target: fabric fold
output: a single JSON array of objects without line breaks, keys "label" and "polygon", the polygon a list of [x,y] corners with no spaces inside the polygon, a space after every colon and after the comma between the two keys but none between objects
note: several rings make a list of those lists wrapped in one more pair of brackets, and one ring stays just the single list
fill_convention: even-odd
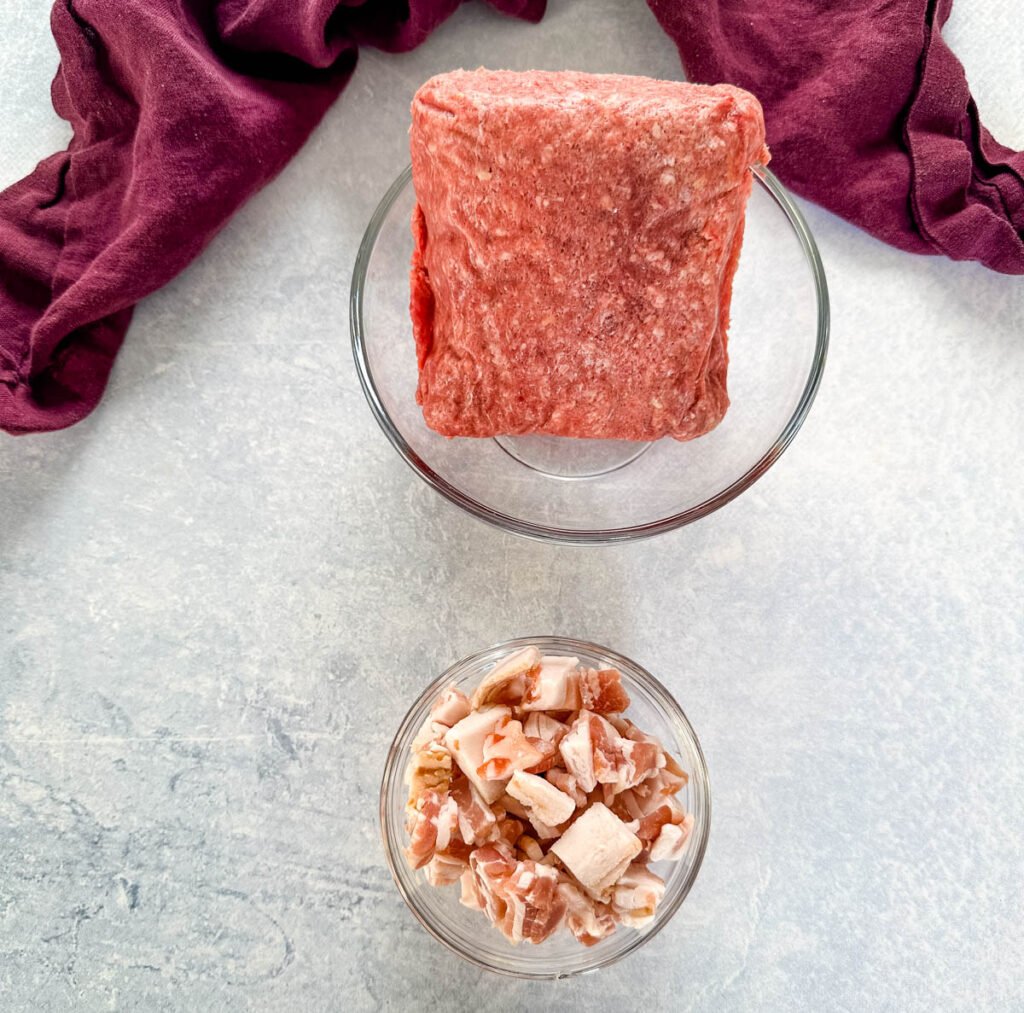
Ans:
[{"label": "fabric fold", "polygon": [[[359,43],[399,52],[415,47],[458,6],[459,0],[418,0],[340,4],[335,0],[161,0],[142,4],[105,0],[57,0],[50,20],[62,61],[51,90],[54,107],[75,130],[70,148],[43,161],[29,176],[0,194],[0,428],[14,434],[63,428],[85,417],[98,404],[136,303],[174,277],[201,252],[234,212],[280,171],[301,146],[351,76]],[[543,14],[544,0],[491,0],[497,10],[536,21]]]},{"label": "fabric fold", "polygon": [[691,81],[728,81],[754,92],[763,104],[774,169],[790,188],[894,246],[915,253],[943,254],[955,260],[975,260],[996,271],[1024,275],[1024,155],[998,144],[982,126],[961,65],[940,35],[952,9],[952,0],[781,0],[770,5],[737,0],[648,0],[656,18],[676,43]]}]

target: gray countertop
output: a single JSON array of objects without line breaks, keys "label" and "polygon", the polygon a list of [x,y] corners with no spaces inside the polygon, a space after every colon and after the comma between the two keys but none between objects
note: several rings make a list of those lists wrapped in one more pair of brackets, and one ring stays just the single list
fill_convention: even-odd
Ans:
[{"label": "gray countertop", "polygon": [[[754,489],[708,520],[654,541],[602,550],[542,546],[491,530],[437,497],[398,459],[367,411],[348,352],[347,296],[355,249],[377,199],[406,159],[407,104],[418,83],[442,68],[483,64],[680,74],[677,56],[642,2],[555,3],[541,27],[506,21],[482,6],[462,9],[414,55],[365,54],[344,97],[284,174],[242,210],[195,265],[139,307],[104,402],[91,418],[66,433],[0,441],[0,999],[4,1010],[537,1009],[556,1002],[601,1009],[1007,1009],[1021,1006],[1024,802],[1024,436],[1024,281],[937,259],[904,256],[805,203],[829,273],[834,315],[832,354],[815,409],[789,452]],[[591,977],[546,985],[495,978],[460,962],[419,929],[391,883],[379,842],[375,811],[381,766],[396,723],[423,683],[456,658],[493,641],[532,632],[564,633],[611,644],[660,674],[685,707],[708,753],[715,805],[709,854],[692,894],[670,927],[631,959]],[[47,0],[0,0],[0,186],[12,182],[67,139],[46,98],[57,56],[47,30]],[[991,121],[1019,145],[1022,72],[989,37],[1020,38],[1010,0],[952,28]]]}]

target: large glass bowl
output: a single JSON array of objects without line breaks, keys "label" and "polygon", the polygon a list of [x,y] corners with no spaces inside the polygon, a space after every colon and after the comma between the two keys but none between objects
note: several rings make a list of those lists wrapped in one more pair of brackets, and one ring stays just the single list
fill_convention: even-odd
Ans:
[{"label": "large glass bowl", "polygon": [[[535,637],[507,641],[460,660],[426,688],[402,721],[387,757],[380,793],[380,820],[386,856],[397,887],[417,920],[438,940],[460,956],[485,969],[516,976],[543,979],[562,978],[604,967],[628,955],[655,936],[681,907],[698,874],[708,842],[711,803],[707,767],[696,734],[679,705],[659,681],[632,660],[599,645],[562,637]],[[666,891],[653,921],[641,930],[619,926],[612,935],[588,949],[563,929],[541,944],[512,944],[478,912],[460,905],[458,884],[438,889],[427,884],[423,870],[411,871],[402,853],[409,840],[405,827],[406,787],[402,781],[411,743],[440,691],[452,682],[469,695],[497,660],[531,643],[547,654],[578,657],[587,667],[619,669],[632,703],[626,714],[642,730],[657,737],[689,773],[689,784],[676,796],[685,811],[694,815],[694,826],[687,848],[679,861],[655,863],[651,868],[666,881]]]},{"label": "large glass bowl", "polygon": [[755,165],[743,247],[732,296],[728,386],[732,404],[719,427],[690,443],[665,438],[649,444],[539,436],[495,439],[446,438],[428,429],[416,401],[417,365],[409,311],[409,272],[412,250],[410,222],[414,196],[408,167],[387,191],[370,222],[357,255],[352,284],[350,316],[354,356],[363,390],[377,421],[399,454],[431,487],[468,512],[503,529],[537,539],[568,543],[609,543],[654,535],[693,522],[731,501],[764,474],[791,442],[811,407],[820,382],[828,345],[829,309],[826,280],[815,242],[799,209],[769,170]]}]

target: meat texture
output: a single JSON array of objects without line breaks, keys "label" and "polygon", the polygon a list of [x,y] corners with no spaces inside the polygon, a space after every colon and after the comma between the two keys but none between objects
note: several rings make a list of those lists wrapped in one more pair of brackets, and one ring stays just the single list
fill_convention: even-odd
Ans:
[{"label": "meat texture", "polygon": [[616,75],[478,70],[443,73],[422,85],[412,104],[411,151],[416,196],[410,304],[420,372],[417,397],[429,427],[449,437],[536,433],[575,437],[651,440],[667,435],[686,441],[714,429],[726,412],[727,334],[732,281],[738,262],[753,163],[768,161],[761,107],[753,95],[729,85],[708,86]]}]

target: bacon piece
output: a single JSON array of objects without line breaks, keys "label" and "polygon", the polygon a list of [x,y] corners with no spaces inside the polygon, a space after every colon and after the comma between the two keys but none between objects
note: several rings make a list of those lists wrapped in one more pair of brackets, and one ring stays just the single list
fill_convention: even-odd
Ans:
[{"label": "bacon piece", "polygon": [[562,831],[556,826],[550,825],[545,823],[536,816],[531,816],[529,821],[540,841],[550,841],[560,837]]},{"label": "bacon piece", "polygon": [[595,901],[564,876],[559,882],[558,891],[566,906],[566,925],[577,940],[584,945],[590,947],[614,932],[616,925],[611,909],[608,905]]},{"label": "bacon piece", "polygon": [[505,811],[522,820],[529,820],[529,815],[527,809],[517,800],[506,793],[497,801],[496,806],[502,807]]},{"label": "bacon piece", "polygon": [[594,759],[595,778],[598,783],[613,785],[616,792],[635,786],[658,771],[663,762],[659,748],[652,743],[639,742],[621,737],[610,723],[598,715],[589,715],[590,733]]},{"label": "bacon piece", "polygon": [[541,659],[540,652],[534,647],[527,647],[507,657],[498,663],[479,685],[473,695],[471,705],[474,710],[494,703],[519,704],[526,694],[539,667]]},{"label": "bacon piece", "polygon": [[530,711],[523,722],[524,733],[529,737],[541,739],[557,746],[568,730],[568,726],[560,721],[556,720],[546,713],[537,711]]},{"label": "bacon piece", "polygon": [[451,727],[468,715],[472,709],[469,698],[453,684],[443,691],[431,708],[431,718],[435,721]]},{"label": "bacon piece", "polygon": [[559,875],[555,869],[527,860],[519,863],[511,876],[498,887],[506,899],[506,915],[499,927],[514,944],[524,940],[534,944],[542,942],[555,932],[562,922],[566,909],[566,904],[558,891]]},{"label": "bacon piece", "polygon": [[615,815],[625,822],[638,821],[645,815],[637,802],[632,789],[626,789],[616,794],[613,802],[609,807]]},{"label": "bacon piece", "polygon": [[474,874],[483,905],[489,919],[496,925],[500,925],[505,916],[507,903],[498,889],[502,881],[510,876],[515,870],[517,863],[507,848],[499,844],[491,844],[476,849],[470,859],[470,867]]},{"label": "bacon piece", "polygon": [[414,805],[419,796],[426,790],[431,789],[439,793],[447,792],[451,780],[452,770],[452,757],[445,748],[434,743],[432,747],[425,747],[412,753],[405,772],[405,782],[409,787],[409,804]]},{"label": "bacon piece", "polygon": [[516,771],[531,767],[539,763],[544,759],[544,754],[525,736],[522,724],[517,720],[507,717],[498,722],[491,733],[484,740],[482,752],[484,762],[478,768],[477,772],[480,777],[490,780],[508,778]]},{"label": "bacon piece", "polygon": [[644,866],[639,864],[633,864],[626,871],[615,886],[612,898],[612,909],[618,920],[624,924],[636,928],[641,928],[653,920],[657,907],[665,893],[665,884],[663,880]]},{"label": "bacon piece", "polygon": [[537,774],[543,773],[557,765],[560,761],[561,757],[556,745],[543,739],[527,737],[527,741],[540,753],[542,758],[536,763],[528,767],[524,768],[528,773]]},{"label": "bacon piece", "polygon": [[442,855],[450,859],[460,861],[464,864],[468,863],[469,857],[475,846],[462,840],[461,835],[453,835],[446,848],[435,850],[435,856]]},{"label": "bacon piece", "polygon": [[635,832],[643,844],[649,845],[659,837],[663,827],[669,824],[681,825],[686,817],[680,810],[669,804],[662,804],[638,820]]},{"label": "bacon piece", "polygon": [[578,709],[581,705],[578,668],[579,660],[573,657],[544,656],[521,703],[522,709],[526,711],[570,711]]},{"label": "bacon piece", "polygon": [[644,814],[668,800],[685,786],[688,780],[685,776],[681,778],[669,772],[666,768],[657,771],[651,776],[642,782],[634,786],[633,793],[639,806]]},{"label": "bacon piece", "polygon": [[597,782],[594,761],[594,751],[591,739],[591,726],[588,712],[583,711],[575,720],[559,744],[559,749],[566,769],[575,779],[580,789],[588,793],[594,790]]},{"label": "bacon piece", "polygon": [[496,822],[494,814],[469,779],[461,778],[452,787],[450,793],[457,806],[459,830],[463,841],[467,844],[479,844],[489,839]]},{"label": "bacon piece", "polygon": [[569,819],[575,810],[575,801],[547,780],[537,775],[517,771],[512,777],[507,787],[507,793],[520,802],[526,808],[530,821],[538,820],[550,827],[556,827]]},{"label": "bacon piece", "polygon": [[528,740],[542,755],[542,759],[534,765],[524,768],[528,773],[543,773],[562,762],[558,747],[560,742],[568,731],[568,726],[541,711],[530,711],[523,723],[523,730]]},{"label": "bacon piece", "polygon": [[466,867],[460,878],[460,903],[465,907],[476,910],[484,910],[485,905],[484,898],[479,886],[478,880],[472,868]]},{"label": "bacon piece", "polygon": [[524,858],[538,862],[542,862],[545,856],[544,852],[537,840],[524,833],[516,843],[517,848],[522,852]]},{"label": "bacon piece", "polygon": [[599,670],[583,668],[579,676],[579,684],[583,708],[599,714],[611,714],[623,712],[630,704],[630,697],[621,682],[621,673],[615,669],[605,669]]},{"label": "bacon piece", "polygon": [[529,860],[517,862],[501,849],[484,847],[477,850],[471,860],[478,890],[489,918],[514,944],[523,941],[538,943],[549,937],[560,925],[565,913],[565,903],[558,890],[559,874],[555,869]]},{"label": "bacon piece", "polygon": [[665,750],[660,741],[655,737],[643,732],[631,721],[625,718],[618,718],[619,722],[625,727],[616,726],[622,735],[635,741],[653,743],[665,758],[664,769],[676,778],[682,781],[681,787],[688,782],[688,776],[686,772],[675,758]]},{"label": "bacon piece", "polygon": [[510,847],[514,846],[523,833],[524,825],[520,820],[507,818],[496,822],[495,832],[492,836],[492,840],[496,840],[506,844]]},{"label": "bacon piece", "polygon": [[458,811],[454,802],[447,794],[443,795],[428,789],[420,795],[414,808],[410,809],[407,816],[410,841],[405,853],[407,860],[413,869],[421,868],[431,860],[436,850],[444,850],[452,839],[452,833],[457,824]]},{"label": "bacon piece", "polygon": [[695,821],[692,814],[686,814],[681,825],[669,824],[663,826],[659,835],[650,848],[650,861],[675,861],[682,857],[692,832]]},{"label": "bacon piece", "polygon": [[504,791],[504,781],[492,780],[481,777],[478,771],[484,762],[483,753],[484,742],[499,723],[510,717],[512,711],[506,706],[495,706],[473,712],[446,732],[444,738],[444,743],[458,766],[474,785],[487,803],[494,803]]},{"label": "bacon piece", "polygon": [[603,804],[598,803],[592,806],[575,821],[551,848],[588,893],[596,899],[605,901],[610,889],[643,848],[639,839]]},{"label": "bacon piece", "polygon": [[435,854],[425,868],[427,881],[431,886],[438,887],[448,885],[459,881],[464,871],[468,869],[468,863],[447,854],[439,852]]},{"label": "bacon piece", "polygon": [[432,716],[428,716],[420,727],[411,744],[411,750],[414,752],[429,748],[443,747],[444,734],[449,730],[446,724],[436,721]]},{"label": "bacon piece", "polygon": [[587,794],[579,787],[577,778],[558,766],[546,771],[546,779],[556,787],[571,797],[578,808],[587,804]]},{"label": "bacon piece", "polygon": [[[575,777],[581,790],[591,793],[597,784],[612,785],[612,795],[634,786],[657,773],[664,763],[663,754],[655,744],[623,738],[611,724],[601,716],[582,709],[560,743],[559,749],[567,771]],[[602,792],[602,801],[610,802],[610,795]]]}]

